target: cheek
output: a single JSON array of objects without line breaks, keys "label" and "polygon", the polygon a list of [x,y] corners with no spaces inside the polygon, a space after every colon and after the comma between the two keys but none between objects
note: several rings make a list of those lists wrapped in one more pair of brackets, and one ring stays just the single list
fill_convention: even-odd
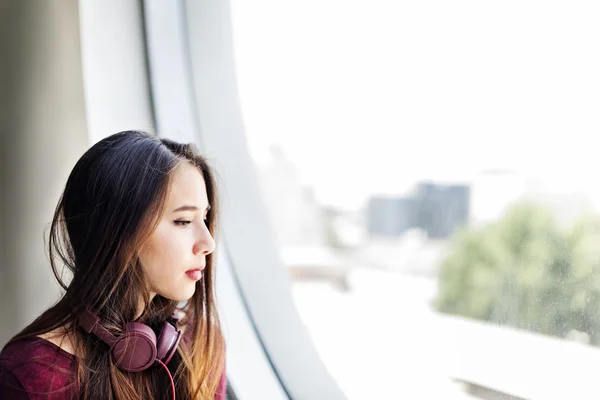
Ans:
[{"label": "cheek", "polygon": [[146,251],[141,254],[141,260],[146,272],[150,274],[151,278],[164,277],[169,275],[169,274],[182,268],[184,252],[184,246],[185,240],[172,229],[168,229],[164,227],[160,227],[153,233]]}]

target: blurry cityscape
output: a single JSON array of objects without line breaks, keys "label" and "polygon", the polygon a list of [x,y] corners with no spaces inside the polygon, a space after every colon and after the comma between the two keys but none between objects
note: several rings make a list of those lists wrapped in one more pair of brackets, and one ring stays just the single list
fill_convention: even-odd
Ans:
[{"label": "blurry cityscape", "polygon": [[[590,341],[587,334],[573,330],[561,340],[438,312],[433,305],[438,294],[440,265],[447,256],[454,236],[463,228],[483,228],[502,219],[515,204],[527,200],[549,211],[558,228],[569,229],[582,215],[595,214],[594,204],[584,193],[555,190],[545,182],[530,179],[510,170],[483,170],[471,182],[443,183],[432,181],[418,181],[406,192],[396,195],[370,195],[361,209],[349,210],[319,203],[314,187],[301,184],[295,167],[280,147],[272,146],[269,161],[259,166],[261,188],[278,242],[281,259],[291,275],[294,295],[299,310],[323,358],[350,399],[383,398],[494,400],[588,398],[599,393],[593,378],[579,367],[600,360],[600,350],[584,345]],[[563,358],[563,364],[578,366],[569,373],[544,370],[544,352]],[[345,364],[345,354],[350,347],[361,354],[361,362],[355,365]],[[378,341],[381,345],[372,353],[369,346],[353,346],[353,340]],[[358,376],[365,377],[365,382],[378,382],[383,374],[389,379],[375,390],[367,384],[359,384]],[[398,387],[396,380],[398,372],[410,377],[410,381]],[[367,326],[357,321],[357,315],[363,315],[371,321]],[[365,365],[380,365],[376,371],[365,371]],[[547,378],[556,375],[555,384],[547,385]],[[515,369],[515,359],[528,359]],[[380,340],[373,337],[372,331],[382,336]],[[519,307],[508,310],[518,314]]]},{"label": "blurry cityscape", "polygon": [[582,215],[596,212],[593,203],[584,193],[553,190],[546,182],[530,179],[510,170],[482,170],[473,182],[452,184],[427,181],[417,182],[409,193],[395,196],[371,195],[362,209],[350,210],[319,204],[313,187],[299,183],[295,166],[278,146],[272,146],[271,159],[260,168],[261,186],[284,262],[293,271],[298,267],[311,268],[351,268],[357,264],[388,270],[397,270],[433,277],[450,239],[459,228],[467,226],[482,226],[499,220],[512,205],[524,200],[530,200],[549,210],[560,227],[569,227]]}]

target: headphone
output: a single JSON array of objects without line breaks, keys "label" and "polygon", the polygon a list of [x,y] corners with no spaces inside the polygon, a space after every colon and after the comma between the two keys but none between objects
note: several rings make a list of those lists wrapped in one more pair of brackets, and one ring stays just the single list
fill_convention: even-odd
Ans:
[{"label": "headphone", "polygon": [[127,323],[122,334],[117,338],[100,324],[100,319],[93,313],[86,308],[79,314],[78,323],[86,332],[93,334],[110,347],[111,360],[116,367],[127,372],[139,372],[147,369],[156,363],[160,364],[167,372],[171,382],[172,396],[175,400],[175,391],[173,379],[166,365],[170,361],[178,346],[182,332],[174,325],[165,321],[157,338],[155,332],[148,326],[142,323],[136,322]]}]

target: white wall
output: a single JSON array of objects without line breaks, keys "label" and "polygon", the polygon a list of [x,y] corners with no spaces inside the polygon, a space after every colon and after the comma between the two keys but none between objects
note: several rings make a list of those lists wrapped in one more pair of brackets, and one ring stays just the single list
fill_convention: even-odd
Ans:
[{"label": "white wall", "polygon": [[3,113],[0,119],[2,172],[0,184],[2,203],[0,239],[2,255],[0,273],[0,347],[59,297],[59,291],[47,260],[42,232],[46,232],[55,207],[69,172],[87,144],[80,61],[78,4],[76,0],[4,2],[0,19],[0,41],[1,87],[6,88],[0,91],[0,109]]}]

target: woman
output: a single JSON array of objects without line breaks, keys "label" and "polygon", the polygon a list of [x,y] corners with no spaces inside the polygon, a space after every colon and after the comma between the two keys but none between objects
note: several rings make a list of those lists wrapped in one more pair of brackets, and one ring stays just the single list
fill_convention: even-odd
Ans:
[{"label": "woman", "polygon": [[[225,344],[221,331],[213,293],[215,234],[218,206],[214,176],[207,164],[191,144],[181,144],[137,131],[125,131],[108,137],[91,147],[79,160],[70,174],[52,221],[48,244],[52,269],[64,292],[62,298],[12,339],[0,353],[0,399],[203,399],[225,399]],[[59,268],[57,258],[66,266],[69,283],[64,280],[64,268]]]}]

